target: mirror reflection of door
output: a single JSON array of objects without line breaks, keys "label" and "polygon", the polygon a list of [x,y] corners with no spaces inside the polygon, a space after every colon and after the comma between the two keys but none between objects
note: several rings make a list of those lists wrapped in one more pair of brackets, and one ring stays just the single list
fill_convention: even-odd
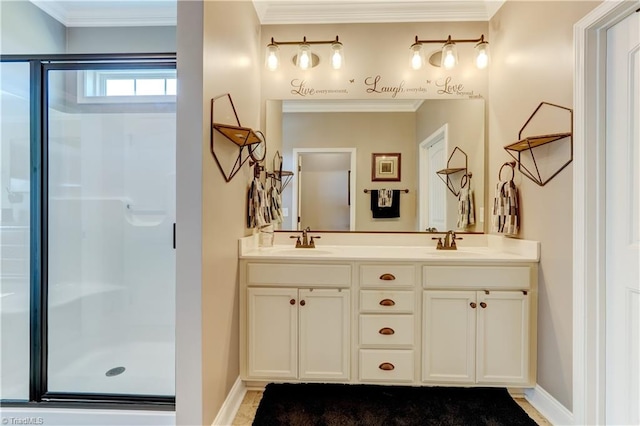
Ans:
[{"label": "mirror reflection of door", "polygon": [[309,152],[298,154],[299,169],[298,174],[299,229],[309,227],[315,230],[350,230],[349,179],[349,174],[351,162],[351,154],[347,152]]},{"label": "mirror reflection of door", "polygon": [[434,229],[441,231],[448,229],[446,221],[447,214],[446,203],[446,187],[441,180],[436,177],[436,171],[446,168],[447,142],[447,126],[446,124],[433,133],[420,144],[419,166],[420,174],[420,192],[419,196],[420,202],[420,231],[424,231],[428,229]]}]

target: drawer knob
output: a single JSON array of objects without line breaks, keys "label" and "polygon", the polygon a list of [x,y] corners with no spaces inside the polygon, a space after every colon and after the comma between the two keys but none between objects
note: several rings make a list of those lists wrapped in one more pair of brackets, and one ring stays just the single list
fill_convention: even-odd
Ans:
[{"label": "drawer knob", "polygon": [[475,309],[477,306],[478,305],[474,302],[471,302],[470,305],[470,307]]},{"label": "drawer knob", "polygon": [[379,302],[379,304],[382,306],[394,306],[395,304],[395,302],[391,299],[384,299]]},{"label": "drawer knob", "polygon": [[384,335],[391,335],[395,334],[395,331],[393,329],[388,327],[384,327],[379,330],[379,334]]},{"label": "drawer knob", "polygon": [[386,371],[389,371],[394,370],[395,366],[391,363],[387,362],[383,362],[383,363],[379,365],[379,369]]},{"label": "drawer knob", "polygon": [[300,303],[301,306],[305,306],[306,304],[305,300],[301,300]]},{"label": "drawer knob", "polygon": [[379,279],[385,281],[391,281],[396,279],[396,278],[393,274],[387,273],[380,275]]},{"label": "drawer knob", "polygon": [[291,304],[289,305],[295,305],[296,302],[295,299],[290,299],[289,303]]},{"label": "drawer knob", "polygon": [[480,305],[482,308],[486,308],[487,306],[488,305],[484,302],[481,302]]}]

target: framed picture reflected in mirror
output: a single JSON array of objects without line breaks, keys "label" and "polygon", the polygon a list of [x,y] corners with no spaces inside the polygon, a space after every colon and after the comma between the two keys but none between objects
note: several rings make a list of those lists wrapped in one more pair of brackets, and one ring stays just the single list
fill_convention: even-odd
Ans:
[{"label": "framed picture reflected in mirror", "polygon": [[401,153],[372,153],[372,174],[371,181],[401,181]]}]

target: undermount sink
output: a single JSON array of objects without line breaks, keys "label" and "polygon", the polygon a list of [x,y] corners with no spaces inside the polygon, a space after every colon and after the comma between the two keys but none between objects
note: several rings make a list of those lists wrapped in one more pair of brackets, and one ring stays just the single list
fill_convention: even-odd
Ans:
[{"label": "undermount sink", "polygon": [[436,250],[430,251],[430,255],[431,254],[435,256],[448,257],[476,257],[486,255],[487,253],[480,250],[456,249],[458,250]]},{"label": "undermount sink", "polygon": [[301,248],[297,249],[287,249],[275,250],[274,254],[285,256],[310,256],[329,255],[334,253],[331,251],[326,250],[311,248]]}]

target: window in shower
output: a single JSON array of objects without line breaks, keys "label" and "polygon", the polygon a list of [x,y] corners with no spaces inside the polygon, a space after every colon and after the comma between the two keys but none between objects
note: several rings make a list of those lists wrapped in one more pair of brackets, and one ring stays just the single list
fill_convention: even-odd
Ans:
[{"label": "window in shower", "polygon": [[[175,76],[175,66],[154,68],[148,64],[135,68],[129,66],[118,69],[112,65],[106,68],[79,65],[75,69],[50,67],[46,75],[46,147],[48,158],[47,187],[47,283],[47,392],[55,394],[72,393],[77,394],[174,396],[175,392],[175,252],[172,245],[175,216],[175,166],[176,132],[175,96],[166,96],[167,76]],[[116,76],[126,92],[130,80],[124,76],[137,75],[133,80],[134,89],[157,90],[161,82],[164,92],[159,100],[148,98],[145,102],[101,101],[108,93],[89,102],[81,91],[87,75],[102,76],[105,90],[111,87],[107,76]]]},{"label": "window in shower", "polygon": [[30,314],[30,160],[30,82],[29,78],[30,66],[28,62],[0,62],[0,160],[1,164],[0,187],[0,334],[2,349],[0,371],[0,399],[27,400],[29,396]]}]

